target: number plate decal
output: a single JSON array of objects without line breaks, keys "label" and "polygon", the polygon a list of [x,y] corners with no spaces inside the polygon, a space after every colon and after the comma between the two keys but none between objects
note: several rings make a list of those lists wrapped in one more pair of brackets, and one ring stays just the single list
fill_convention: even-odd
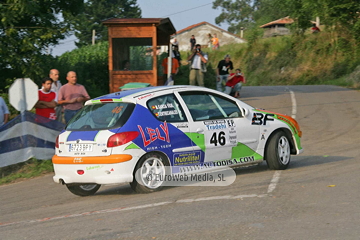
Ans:
[{"label": "number plate decal", "polygon": [[93,151],[93,144],[70,144],[69,147],[69,152],[89,152]]}]

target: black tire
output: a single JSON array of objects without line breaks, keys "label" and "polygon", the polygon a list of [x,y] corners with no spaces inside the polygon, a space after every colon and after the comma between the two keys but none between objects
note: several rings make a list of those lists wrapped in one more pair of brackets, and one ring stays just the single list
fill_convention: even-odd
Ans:
[{"label": "black tire", "polygon": [[[168,171],[166,166],[169,166],[169,163],[167,159],[164,155],[157,153],[147,153],[140,159],[135,168],[134,173],[134,177],[133,182],[130,183],[131,187],[135,192],[140,193],[149,193],[159,191],[164,187],[162,182],[155,180],[153,172],[153,168],[156,167],[159,169],[164,169],[159,173],[167,176]],[[146,167],[145,165],[146,164],[150,167]],[[143,174],[140,173],[143,172]]]},{"label": "black tire", "polygon": [[93,195],[97,192],[101,185],[97,184],[66,184],[67,187],[70,192],[76,195],[81,196],[88,196]]},{"label": "black tire", "polygon": [[269,168],[273,170],[283,170],[287,168],[290,162],[290,158],[291,154],[290,149],[290,142],[284,132],[280,131],[277,131],[271,138],[266,149],[266,160]]}]

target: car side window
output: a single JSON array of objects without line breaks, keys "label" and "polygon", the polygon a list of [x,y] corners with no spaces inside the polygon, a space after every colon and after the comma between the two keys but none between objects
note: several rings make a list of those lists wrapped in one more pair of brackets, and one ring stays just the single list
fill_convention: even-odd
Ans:
[{"label": "car side window", "polygon": [[220,96],[214,95],[215,100],[217,101],[220,107],[221,107],[228,117],[228,118],[232,118],[243,117],[242,113],[236,103],[228,99],[224,98]]},{"label": "car side window", "polygon": [[210,119],[218,119],[233,118],[242,117],[242,113],[236,103],[228,99],[218,95],[205,92],[184,92],[180,94],[187,106],[194,121],[200,121]]},{"label": "car side window", "polygon": [[174,94],[167,94],[169,95],[165,95],[157,97],[156,97],[147,101],[147,106],[148,108],[158,120],[162,121],[173,122],[186,122],[187,120],[183,110],[181,106],[176,98]]}]

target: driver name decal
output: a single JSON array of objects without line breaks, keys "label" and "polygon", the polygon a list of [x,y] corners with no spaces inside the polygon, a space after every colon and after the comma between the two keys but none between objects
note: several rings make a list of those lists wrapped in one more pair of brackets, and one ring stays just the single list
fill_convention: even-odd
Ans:
[{"label": "driver name decal", "polygon": [[176,110],[173,110],[169,111],[164,111],[155,113],[155,114],[157,117],[161,116],[165,116],[178,115],[178,111]]},{"label": "driver name decal", "polygon": [[168,103],[166,104],[154,105],[150,107],[154,110],[157,109],[163,109],[174,108],[173,104],[172,103]]}]

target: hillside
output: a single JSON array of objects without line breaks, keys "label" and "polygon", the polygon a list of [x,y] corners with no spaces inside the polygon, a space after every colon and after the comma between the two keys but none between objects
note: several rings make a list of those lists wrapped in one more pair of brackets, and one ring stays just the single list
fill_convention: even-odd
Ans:
[{"label": "hillside", "polygon": [[[250,44],[235,44],[223,46],[218,51],[209,51],[209,64],[212,69],[216,68],[217,64],[226,54],[230,54],[235,68],[241,68],[247,78],[247,85],[293,85],[316,84],[331,84],[357,88],[360,88],[360,48],[356,41],[347,36],[343,36],[329,32],[322,32],[318,34],[310,34],[302,36],[287,36],[263,39],[259,39]],[[214,71],[208,71],[207,78],[213,78]],[[186,83],[183,75],[178,82],[179,84]],[[208,83],[212,86],[210,79],[206,79]],[[182,53],[185,60],[187,53]],[[187,72],[185,68],[188,66],[183,66],[183,70]]]}]

